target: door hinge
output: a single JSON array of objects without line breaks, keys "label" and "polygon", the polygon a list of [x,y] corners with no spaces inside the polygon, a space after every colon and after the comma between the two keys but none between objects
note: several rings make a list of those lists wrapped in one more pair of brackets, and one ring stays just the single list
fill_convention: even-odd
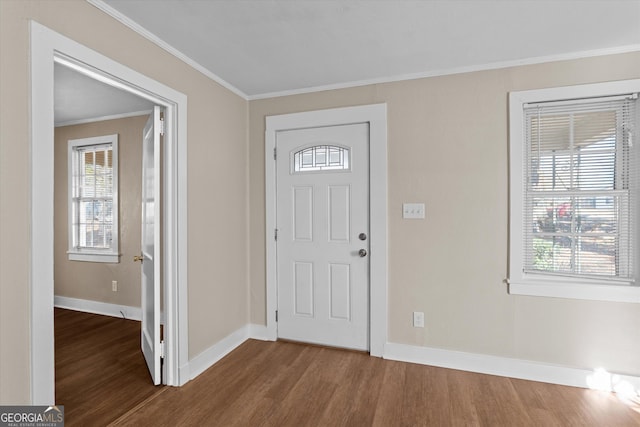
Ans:
[{"label": "door hinge", "polygon": [[278,322],[278,310],[276,310],[275,313],[275,321]]},{"label": "door hinge", "polygon": [[166,342],[162,341],[160,343],[160,356],[161,358],[165,358],[165,343]]},{"label": "door hinge", "polygon": [[273,151],[273,156],[274,160],[277,160],[277,148],[274,148]]},{"label": "door hinge", "polygon": [[277,227],[274,231],[274,238],[277,242],[278,236],[278,231]]},{"label": "door hinge", "polygon": [[165,125],[164,118],[160,118],[160,129],[159,131],[161,136],[164,136],[165,132]]}]

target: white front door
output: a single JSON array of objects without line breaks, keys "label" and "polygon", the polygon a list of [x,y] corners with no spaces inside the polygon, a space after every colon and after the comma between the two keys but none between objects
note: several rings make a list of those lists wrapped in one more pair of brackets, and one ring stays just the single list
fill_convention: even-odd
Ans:
[{"label": "white front door", "polygon": [[286,339],[368,351],[369,286],[369,123],[356,124],[281,131],[276,133],[277,249],[277,273],[278,337]]},{"label": "white front door", "polygon": [[160,246],[157,239],[160,235],[160,177],[155,175],[156,171],[160,171],[160,136],[161,126],[160,107],[155,106],[154,111],[145,125],[143,133],[142,180],[142,229],[141,250],[142,290],[141,307],[142,311],[141,340],[142,351],[154,384],[161,384],[160,290]]}]

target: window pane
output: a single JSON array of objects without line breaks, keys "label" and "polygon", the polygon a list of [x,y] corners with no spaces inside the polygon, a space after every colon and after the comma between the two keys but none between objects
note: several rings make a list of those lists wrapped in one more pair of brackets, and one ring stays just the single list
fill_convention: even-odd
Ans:
[{"label": "window pane", "polygon": [[617,244],[616,239],[612,236],[601,236],[597,237],[582,237],[577,240],[576,256],[579,269],[579,273],[593,275],[616,275],[616,264]]},{"label": "window pane", "polygon": [[532,177],[531,184],[534,190],[544,191],[555,190],[566,190],[571,188],[571,173],[572,167],[571,162],[572,160],[570,154],[551,154],[533,158],[532,161]]},{"label": "window pane", "polygon": [[536,152],[560,151],[570,149],[570,118],[568,114],[548,114],[539,116],[534,112],[530,119],[530,130],[531,148]]},{"label": "window pane", "polygon": [[[573,131],[574,145],[580,147],[586,147],[600,142],[604,140],[611,142],[615,142],[617,123],[616,110],[607,109],[609,110],[585,112],[577,112],[572,115],[573,123]],[[615,145],[611,146],[608,148],[615,148]]]},{"label": "window pane", "polygon": [[571,198],[563,197],[554,198],[552,197],[540,197],[532,199],[533,222],[532,227],[535,233],[541,233],[572,232],[573,205]]},{"label": "window pane", "polygon": [[620,254],[620,225],[623,221],[620,206],[627,204],[628,197],[623,193],[617,196],[608,196],[597,193],[591,196],[545,197],[533,197],[529,204],[532,213],[530,226],[531,234],[527,245],[532,248],[527,257],[527,269],[560,273],[590,275],[618,275],[621,271],[617,264]]},{"label": "window pane", "polygon": [[611,190],[615,189],[615,152],[609,151],[596,151],[592,152],[583,152],[578,159],[578,164],[576,180],[576,187],[580,189],[589,190]]},{"label": "window pane", "polygon": [[349,170],[349,150],[345,148],[334,146],[321,145],[309,148],[296,152],[293,157],[293,168],[294,172],[318,171],[333,170]]},{"label": "window pane", "polygon": [[534,250],[533,257],[533,269],[535,270],[559,273],[572,273],[572,239],[568,237],[552,236],[536,237],[533,240],[533,246]]},{"label": "window pane", "polygon": [[529,165],[530,169],[529,184],[532,190],[546,191],[586,189],[615,189],[616,150],[620,144],[617,140],[617,119],[616,110],[606,109],[607,110],[584,112],[579,111],[560,114],[542,114],[537,110],[530,112],[529,134]]},{"label": "window pane", "polygon": [[616,207],[617,198],[610,196],[596,196],[592,197],[577,198],[576,203],[576,220],[579,231],[583,233],[608,233],[613,234],[617,233],[619,220],[618,215],[619,210]]},{"label": "window pane", "polygon": [[114,186],[113,179],[113,175],[111,172],[110,174],[104,177],[104,196],[107,197],[113,197],[113,184]]},{"label": "window pane", "polygon": [[307,150],[302,153],[302,163],[303,167],[313,167],[313,151],[311,150]]},{"label": "window pane", "polygon": [[341,163],[341,155],[340,155],[342,150],[338,148],[333,147],[329,149],[329,165],[333,166],[338,165]]}]

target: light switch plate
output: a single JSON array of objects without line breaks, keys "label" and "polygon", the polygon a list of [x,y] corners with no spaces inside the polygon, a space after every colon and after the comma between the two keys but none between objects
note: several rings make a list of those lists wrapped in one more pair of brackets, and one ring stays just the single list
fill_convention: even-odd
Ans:
[{"label": "light switch plate", "polygon": [[425,219],[425,203],[403,203],[403,219]]}]

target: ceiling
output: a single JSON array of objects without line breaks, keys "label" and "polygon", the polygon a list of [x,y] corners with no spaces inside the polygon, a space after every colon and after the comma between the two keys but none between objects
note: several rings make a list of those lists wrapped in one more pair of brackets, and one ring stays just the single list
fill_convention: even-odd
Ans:
[{"label": "ceiling", "polygon": [[[242,97],[252,99],[318,90],[555,60],[640,50],[640,0],[291,0],[87,0]],[[88,113],[88,106],[129,106],[135,112],[134,100],[119,99],[122,92],[114,89],[110,96],[94,86],[95,95],[77,100],[82,88],[74,82],[60,83],[56,69],[56,123],[77,120],[78,113]],[[98,103],[91,100],[99,92],[105,96]]]},{"label": "ceiling", "polygon": [[156,38],[250,98],[335,86],[346,86],[370,82],[439,74],[530,60],[534,58],[565,57],[579,53],[632,47],[640,51],[640,0],[322,0],[208,0],[88,0],[126,23]]},{"label": "ceiling", "polygon": [[153,104],[145,99],[100,82],[58,63],[54,63],[54,119],[56,127],[112,118],[147,114],[153,109]]}]

